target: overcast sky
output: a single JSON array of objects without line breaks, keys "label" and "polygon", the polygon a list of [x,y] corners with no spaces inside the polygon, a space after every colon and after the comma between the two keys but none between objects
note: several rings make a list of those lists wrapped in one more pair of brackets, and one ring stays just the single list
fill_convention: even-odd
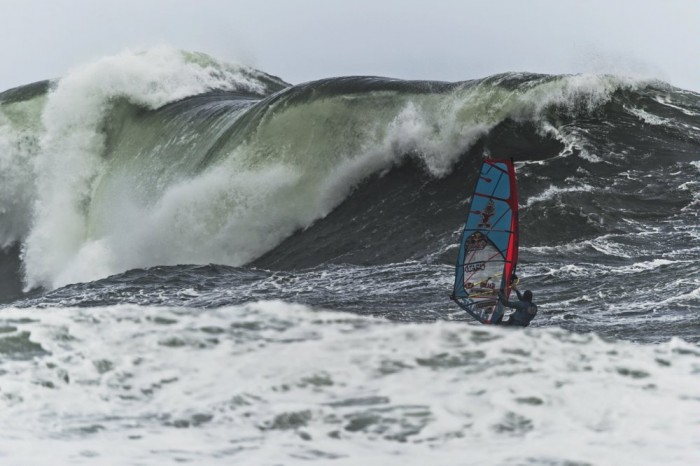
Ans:
[{"label": "overcast sky", "polygon": [[204,52],[223,60],[242,62],[295,83],[339,75],[380,75],[400,78],[456,81],[509,71],[560,73],[599,72],[659,78],[680,87],[700,91],[700,0],[273,0],[0,0],[0,64],[0,90],[47,78],[61,77],[71,68],[126,49],[166,44],[183,49]]}]

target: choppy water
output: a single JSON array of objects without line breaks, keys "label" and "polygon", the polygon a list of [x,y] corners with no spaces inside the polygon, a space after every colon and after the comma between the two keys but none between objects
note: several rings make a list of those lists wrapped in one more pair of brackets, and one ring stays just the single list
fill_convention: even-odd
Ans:
[{"label": "choppy water", "polygon": [[8,464],[165,464],[176,461],[203,464],[295,464],[309,461],[344,464],[384,464],[395,461],[418,464],[691,464],[697,460],[697,372],[700,368],[700,352],[695,345],[675,339],[654,346],[601,339],[594,334],[572,333],[554,326],[520,331],[466,325],[462,322],[408,323],[320,310],[274,301],[207,309],[126,305],[34,310],[3,311],[2,454]]}]

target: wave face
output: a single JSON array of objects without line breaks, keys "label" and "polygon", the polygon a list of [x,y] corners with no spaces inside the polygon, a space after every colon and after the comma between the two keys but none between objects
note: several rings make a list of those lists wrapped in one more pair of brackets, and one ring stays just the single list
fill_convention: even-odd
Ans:
[{"label": "wave face", "polygon": [[657,82],[642,82],[610,76],[550,76],[513,73],[459,83],[417,82],[365,77],[334,78],[294,86],[250,68],[221,64],[206,56],[161,48],[138,53],[128,52],[78,68],[59,81],[27,86],[0,94],[0,162],[3,178],[0,190],[0,244],[5,249],[20,245],[25,288],[54,288],[71,283],[91,281],[131,269],[162,265],[215,263],[236,266],[247,264],[284,269],[307,267],[329,262],[368,264],[427,258],[451,260],[451,247],[465,207],[465,197],[482,154],[517,159],[524,199],[522,244],[548,248],[606,234],[634,232],[658,217],[687,224],[697,216],[700,97]]}]

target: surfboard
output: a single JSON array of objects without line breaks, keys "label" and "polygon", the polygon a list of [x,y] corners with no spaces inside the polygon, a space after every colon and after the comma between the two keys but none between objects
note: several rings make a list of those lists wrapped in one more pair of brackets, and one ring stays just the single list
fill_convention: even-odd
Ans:
[{"label": "surfboard", "polygon": [[518,206],[515,168],[512,160],[488,160],[482,163],[477,181],[475,185],[461,238],[455,273],[455,280],[452,298],[459,306],[483,324],[498,324],[502,318],[505,309],[498,299],[498,293],[503,292],[507,300],[512,288],[511,280],[515,274],[518,258]]}]

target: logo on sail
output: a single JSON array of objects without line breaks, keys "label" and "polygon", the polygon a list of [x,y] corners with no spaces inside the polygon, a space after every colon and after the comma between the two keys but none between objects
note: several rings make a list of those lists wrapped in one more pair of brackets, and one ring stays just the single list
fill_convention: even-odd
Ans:
[{"label": "logo on sail", "polygon": [[472,263],[464,265],[465,272],[475,272],[483,270],[485,270],[486,266],[486,262],[475,262],[477,263]]},{"label": "logo on sail", "polygon": [[491,216],[492,218],[495,213],[496,209],[495,208],[495,203],[493,199],[489,199],[489,200],[486,206],[479,214],[481,217],[481,223],[477,226],[480,228],[487,228],[489,229],[493,227],[490,223]]}]

